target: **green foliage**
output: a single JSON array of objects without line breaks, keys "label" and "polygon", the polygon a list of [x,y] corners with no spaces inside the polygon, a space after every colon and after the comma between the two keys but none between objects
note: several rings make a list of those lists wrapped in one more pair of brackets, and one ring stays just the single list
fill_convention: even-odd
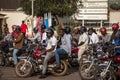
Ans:
[{"label": "green foliage", "polygon": [[112,3],[110,4],[110,8],[113,10],[120,10],[120,3],[116,2],[117,3]]},{"label": "green foliage", "polygon": [[[37,15],[39,14],[40,16],[47,12],[52,12],[53,15],[65,16],[69,16],[76,12],[77,10],[77,0],[35,0],[34,3],[34,14]],[[24,10],[26,14],[31,14],[31,1],[27,0],[22,0],[21,3],[21,7],[23,7],[23,11]]]}]

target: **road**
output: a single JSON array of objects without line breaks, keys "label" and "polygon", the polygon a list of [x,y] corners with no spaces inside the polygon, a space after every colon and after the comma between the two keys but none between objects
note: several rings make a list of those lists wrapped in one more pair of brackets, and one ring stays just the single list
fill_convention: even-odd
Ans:
[{"label": "road", "polygon": [[0,80],[80,80],[80,78],[78,72],[78,68],[77,67],[71,68],[70,67],[66,75],[65,76],[57,77],[53,76],[52,74],[48,74],[48,77],[44,79],[39,79],[38,76],[39,78],[39,74],[37,74],[27,78],[20,78],[15,75],[14,68],[12,67],[0,67],[0,69],[2,73],[2,78],[1,76]]}]

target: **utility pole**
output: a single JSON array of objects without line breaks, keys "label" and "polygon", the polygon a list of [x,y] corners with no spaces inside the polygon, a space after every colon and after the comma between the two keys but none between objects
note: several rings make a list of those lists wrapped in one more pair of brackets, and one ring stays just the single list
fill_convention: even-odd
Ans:
[{"label": "utility pole", "polygon": [[31,25],[32,23],[32,30],[33,28],[33,23],[34,11],[34,1],[36,0],[29,0],[33,3],[31,3],[32,15],[32,20]]}]

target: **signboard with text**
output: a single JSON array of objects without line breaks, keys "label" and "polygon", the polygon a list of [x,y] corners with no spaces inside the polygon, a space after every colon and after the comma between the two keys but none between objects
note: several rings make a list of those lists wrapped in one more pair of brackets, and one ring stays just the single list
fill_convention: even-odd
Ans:
[{"label": "signboard with text", "polygon": [[108,18],[108,0],[82,0],[82,6],[79,6],[78,8],[78,12],[75,16],[77,20],[107,20]]}]

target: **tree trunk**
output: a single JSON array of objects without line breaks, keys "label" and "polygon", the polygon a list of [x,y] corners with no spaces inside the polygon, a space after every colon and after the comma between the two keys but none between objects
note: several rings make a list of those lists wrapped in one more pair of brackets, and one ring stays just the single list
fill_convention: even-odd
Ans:
[{"label": "tree trunk", "polygon": [[57,18],[58,23],[60,26],[60,28],[64,29],[64,25],[62,21],[58,15],[56,15],[56,20]]}]

